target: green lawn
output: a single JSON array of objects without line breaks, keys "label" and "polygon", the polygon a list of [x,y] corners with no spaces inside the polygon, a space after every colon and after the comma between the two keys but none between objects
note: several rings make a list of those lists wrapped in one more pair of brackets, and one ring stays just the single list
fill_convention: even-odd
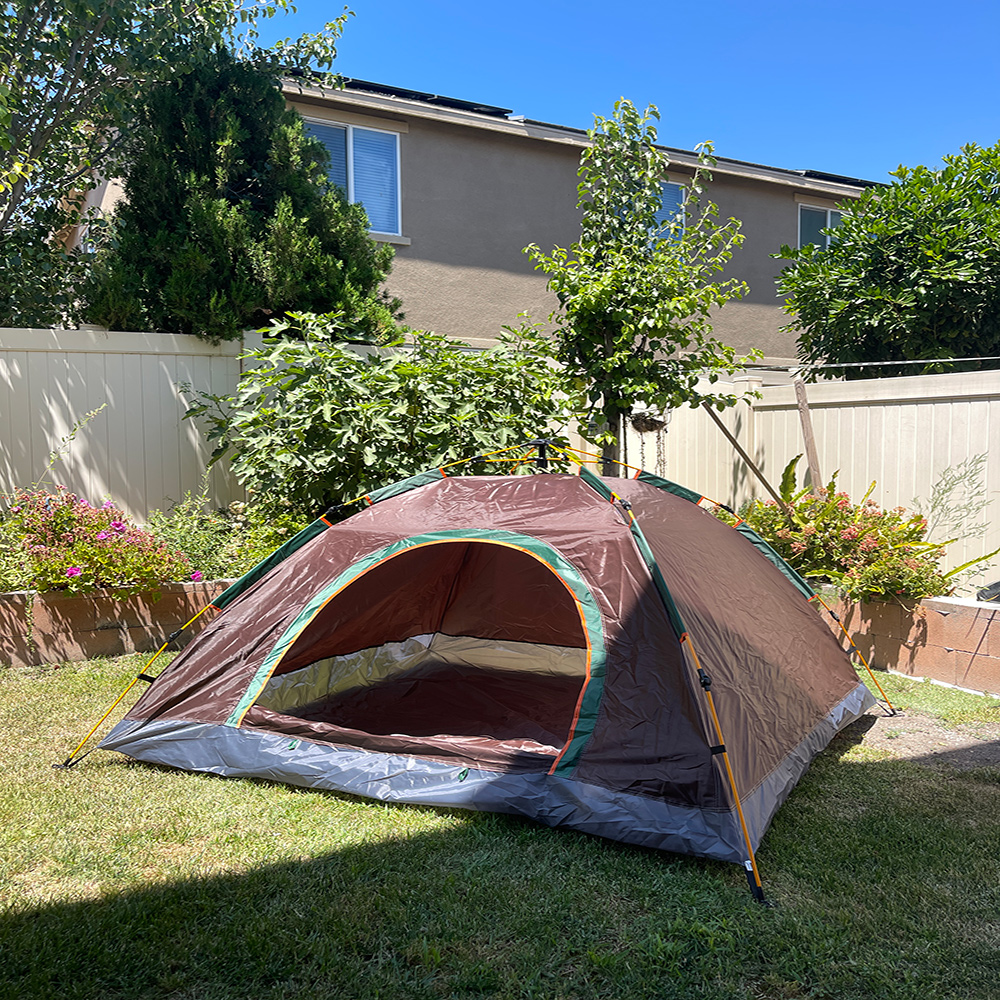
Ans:
[{"label": "green lawn", "polygon": [[[964,774],[893,760],[843,737],[819,758],[779,813],[758,854],[765,887],[778,907],[755,905],[736,866],[647,851],[497,816],[384,805],[347,797],[158,769],[98,750],[70,771],[53,770],[143,661],[123,658],[58,667],[0,671],[0,708],[5,736],[0,747],[0,997],[27,1000],[268,1000],[442,998],[864,998],[987,1000],[997,995],[1000,928],[1000,772],[984,769]],[[997,702],[948,691],[946,712],[959,721],[997,721]],[[888,692],[912,708],[921,706],[926,686],[887,677]]]}]

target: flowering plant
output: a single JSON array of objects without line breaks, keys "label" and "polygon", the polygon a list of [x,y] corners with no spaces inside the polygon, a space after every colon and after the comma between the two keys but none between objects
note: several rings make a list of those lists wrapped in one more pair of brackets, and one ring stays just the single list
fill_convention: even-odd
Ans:
[{"label": "flowering plant", "polygon": [[[804,577],[832,583],[850,600],[889,598],[919,599],[949,593],[953,587],[952,578],[972,565],[990,557],[994,552],[945,573],[938,565],[952,539],[942,542],[929,541],[927,519],[902,507],[884,509],[871,498],[875,482],[859,503],[852,502],[847,492],[837,491],[835,475],[826,488],[794,490],[794,459],[785,470],[780,491],[787,511],[775,501],[750,500],[741,511],[742,518]],[[718,515],[731,523],[733,519],[721,510]]]},{"label": "flowering plant", "polygon": [[36,489],[17,491],[12,498],[5,525],[8,537],[19,539],[19,552],[25,576],[35,590],[86,593],[105,588],[129,594],[152,588],[165,581],[181,579],[191,571],[186,557],[170,548],[149,532],[137,526],[110,500],[96,507],[63,487],[56,487],[54,493]]}]

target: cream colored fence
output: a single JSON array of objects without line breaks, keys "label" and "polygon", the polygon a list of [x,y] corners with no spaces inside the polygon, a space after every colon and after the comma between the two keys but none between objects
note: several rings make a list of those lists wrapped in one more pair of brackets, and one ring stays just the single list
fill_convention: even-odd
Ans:
[{"label": "cream colored fence", "polygon": [[[94,500],[110,495],[140,519],[152,508],[166,506],[199,486],[210,450],[194,422],[182,420],[186,404],[179,387],[182,382],[220,394],[232,390],[240,374],[243,344],[209,345],[193,337],[95,331],[0,330],[0,494],[34,482],[43,474],[50,456],[85,413],[107,403],[106,408],[83,427],[47,476]],[[839,484],[857,498],[876,480],[875,499],[885,506],[909,505],[914,497],[926,497],[943,470],[975,455],[986,453],[985,486],[994,502],[988,510],[993,526],[987,539],[952,546],[952,566],[1000,544],[1000,371],[810,385],[807,390],[823,479],[837,471]],[[672,412],[665,430],[628,434],[627,461],[658,472],[733,506],[763,491],[710,417],[702,411],[683,407]],[[724,412],[722,419],[775,485],[787,461],[804,450],[799,413],[791,385],[760,388],[761,398]],[[240,495],[239,488],[223,468],[215,467],[210,483],[212,501],[221,505]],[[759,385],[750,379],[731,386],[736,393]]]},{"label": "cream colored fence", "polygon": [[[149,509],[165,507],[182,498],[185,491],[199,489],[210,451],[194,422],[182,420],[187,405],[179,387],[182,382],[217,393],[229,392],[238,380],[243,345],[234,342],[214,347],[190,336],[74,330],[68,331],[1,329],[0,334],[0,495],[35,482],[44,475],[47,482],[63,484],[94,502],[110,495],[135,517],[144,518]],[[214,503],[223,504],[241,495],[238,485],[221,465],[214,468],[210,480],[210,495]],[[71,442],[65,442],[75,425],[89,412],[105,404],[105,408],[82,427]],[[53,450],[61,454],[49,472],[45,472]]]},{"label": "cream colored fence", "polygon": [[[984,486],[992,503],[984,515],[992,524],[985,539],[958,542],[950,547],[948,563],[953,566],[1000,546],[1000,371],[808,385],[807,393],[822,477],[826,480],[836,471],[839,486],[858,499],[875,480],[874,499],[884,506],[910,506],[914,498],[926,498],[943,471],[977,455],[985,454]],[[629,435],[629,452],[634,459],[644,451],[648,468],[659,466],[662,474],[735,507],[750,495],[766,495],[706,413],[686,408],[673,411],[665,431]],[[763,387],[760,399],[723,414],[727,424],[776,488],[786,462],[805,451],[800,415],[792,385]],[[800,483],[807,467],[804,456],[799,463]],[[997,570],[993,578],[1000,578],[1000,555],[994,561]]]}]

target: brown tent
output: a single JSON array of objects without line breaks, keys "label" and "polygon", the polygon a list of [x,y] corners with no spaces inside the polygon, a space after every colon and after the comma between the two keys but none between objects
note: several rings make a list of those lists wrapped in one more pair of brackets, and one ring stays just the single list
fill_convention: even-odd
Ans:
[{"label": "brown tent", "polygon": [[513,813],[627,842],[747,864],[775,812],[813,758],[835,733],[874,702],[807,598],[810,589],[751,530],[734,530],[697,505],[698,495],[644,472],[632,480],[541,473],[523,476],[447,477],[437,470],[371,494],[369,508],[337,524],[321,518],[217,599],[223,612],[158,678],[101,745],[143,760],[226,775],[253,776],[389,800]]}]

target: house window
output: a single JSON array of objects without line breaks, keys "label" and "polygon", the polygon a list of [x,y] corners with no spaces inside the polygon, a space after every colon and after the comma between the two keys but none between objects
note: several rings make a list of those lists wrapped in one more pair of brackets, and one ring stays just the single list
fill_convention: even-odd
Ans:
[{"label": "house window", "polygon": [[683,232],[684,216],[684,187],[680,184],[665,182],[661,185],[662,193],[662,208],[655,214],[656,222],[661,225],[668,224],[676,218],[681,224],[681,232]]},{"label": "house window", "polygon": [[836,228],[841,224],[842,212],[835,210],[799,205],[799,237],[798,244],[800,248],[808,244],[814,244],[823,249],[827,249],[834,238],[821,233],[823,229]]},{"label": "house window", "polygon": [[399,137],[397,133],[360,127],[307,120],[305,124],[307,132],[322,143],[330,155],[329,177],[331,181],[345,193],[348,201],[361,203],[365,208],[372,232],[394,235],[400,235]]}]

